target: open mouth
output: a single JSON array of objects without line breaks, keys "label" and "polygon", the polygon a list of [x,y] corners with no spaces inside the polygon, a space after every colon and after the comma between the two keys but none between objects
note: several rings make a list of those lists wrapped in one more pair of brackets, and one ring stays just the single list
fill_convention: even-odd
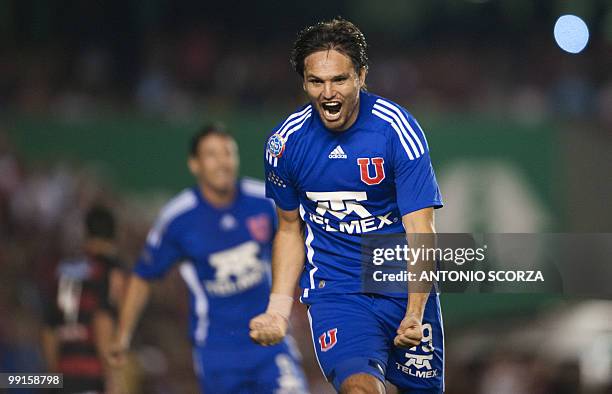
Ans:
[{"label": "open mouth", "polygon": [[330,121],[337,120],[340,116],[340,112],[342,105],[342,103],[338,101],[333,101],[331,102],[326,102],[321,104],[322,111],[324,116],[326,120]]}]

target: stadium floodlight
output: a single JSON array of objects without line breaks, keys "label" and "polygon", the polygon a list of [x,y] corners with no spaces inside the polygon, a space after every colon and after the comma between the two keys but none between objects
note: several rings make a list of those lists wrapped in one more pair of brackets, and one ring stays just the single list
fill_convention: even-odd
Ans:
[{"label": "stadium floodlight", "polygon": [[554,36],[557,43],[560,48],[567,52],[574,54],[580,53],[587,45],[589,38],[589,31],[587,25],[582,19],[575,15],[568,14],[560,16],[557,20],[554,27]]}]

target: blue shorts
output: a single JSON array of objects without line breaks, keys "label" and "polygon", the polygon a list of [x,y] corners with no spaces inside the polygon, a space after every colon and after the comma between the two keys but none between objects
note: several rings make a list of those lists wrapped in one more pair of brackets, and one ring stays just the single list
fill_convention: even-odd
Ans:
[{"label": "blue shorts", "polygon": [[264,347],[254,344],[245,349],[221,349],[211,350],[204,347],[195,347],[193,351],[194,363],[194,368],[203,393],[228,394],[283,394],[308,394],[306,381],[299,362],[299,355],[288,344],[289,340],[276,346]]},{"label": "blue shorts", "polygon": [[444,389],[443,332],[439,301],[436,294],[432,293],[427,302],[423,320],[423,330],[424,334],[421,345],[408,349],[395,347],[393,341],[398,327],[405,314],[406,306],[406,299],[388,297],[369,294],[354,294],[322,296],[311,302],[308,310],[315,350],[322,372],[338,391],[343,381],[348,377],[357,373],[365,373],[373,375],[382,381],[388,380],[402,390],[406,390],[412,393],[441,393]]}]

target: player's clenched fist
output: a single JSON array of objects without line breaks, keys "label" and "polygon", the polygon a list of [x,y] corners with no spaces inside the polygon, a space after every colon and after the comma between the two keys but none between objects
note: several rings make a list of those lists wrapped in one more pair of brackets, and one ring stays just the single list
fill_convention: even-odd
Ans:
[{"label": "player's clenched fist", "polygon": [[277,313],[266,312],[257,316],[251,320],[249,326],[251,339],[260,344],[265,346],[274,345],[282,341],[286,333],[288,324],[287,320],[284,317]]},{"label": "player's clenched fist", "polygon": [[401,322],[399,327],[397,330],[397,334],[394,340],[395,346],[401,347],[408,348],[419,345],[423,337],[423,330],[421,320],[415,316],[410,314],[405,316]]},{"label": "player's clenched fist", "polygon": [[280,342],[286,334],[291,310],[293,303],[293,298],[289,296],[272,293],[270,297],[266,312],[257,316],[251,320],[249,325],[250,331],[250,336],[253,341],[265,346],[274,345]]}]

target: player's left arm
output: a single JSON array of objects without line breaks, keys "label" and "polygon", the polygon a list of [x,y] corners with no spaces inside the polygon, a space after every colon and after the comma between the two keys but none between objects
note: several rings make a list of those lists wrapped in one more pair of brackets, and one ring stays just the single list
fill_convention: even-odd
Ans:
[{"label": "player's left arm", "polygon": [[[421,281],[421,272],[435,269],[435,261],[427,260],[422,252],[416,260],[408,262],[408,273],[419,280],[411,280],[408,290],[408,299],[405,316],[398,329],[394,342],[396,346],[405,347],[410,347],[418,345],[422,338],[422,320],[426,304],[431,291],[432,283],[428,281]],[[411,248],[421,248],[426,249],[435,247],[435,233],[434,210],[431,206],[403,215],[402,219],[408,243]],[[411,253],[411,257],[417,255]]]},{"label": "player's left arm", "polygon": [[[395,178],[396,199],[401,214],[409,248],[435,248],[434,208],[440,208],[443,204],[430,157],[428,144],[423,131],[414,117],[402,108],[396,106],[395,111],[405,121],[400,124],[405,126],[404,133],[389,132],[388,153]],[[432,284],[427,281],[420,281],[422,272],[433,270],[435,266],[435,262],[424,260],[422,252],[416,261],[409,261],[407,269],[410,276],[406,314],[397,331],[397,335],[394,342],[396,346],[411,347],[419,344],[422,337],[422,322],[425,306],[431,291]]]}]

